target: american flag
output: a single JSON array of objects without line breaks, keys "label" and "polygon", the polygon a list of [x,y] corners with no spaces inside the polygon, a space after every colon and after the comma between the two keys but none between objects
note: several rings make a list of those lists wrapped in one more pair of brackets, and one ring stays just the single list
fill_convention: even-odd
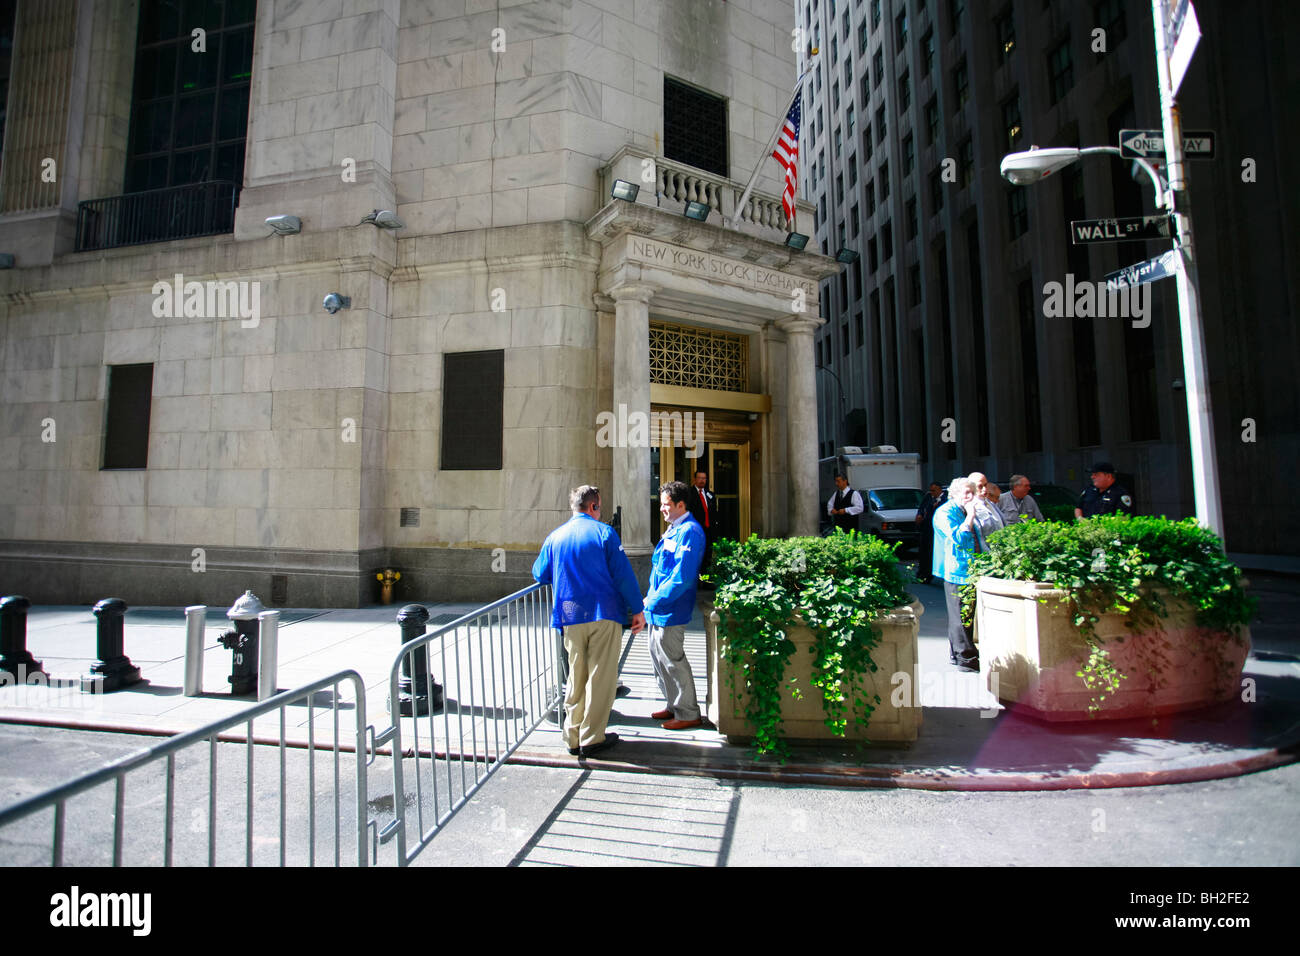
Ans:
[{"label": "american flag", "polygon": [[795,219],[795,196],[797,184],[797,168],[802,95],[800,90],[789,110],[772,156],[785,168],[785,184],[782,196],[783,209],[789,225],[792,229]]}]

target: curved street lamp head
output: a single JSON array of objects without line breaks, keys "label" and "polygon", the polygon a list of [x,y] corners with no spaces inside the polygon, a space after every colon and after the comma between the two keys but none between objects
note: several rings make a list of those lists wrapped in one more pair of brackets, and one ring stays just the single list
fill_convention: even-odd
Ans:
[{"label": "curved street lamp head", "polygon": [[1080,154],[1080,149],[1067,147],[1039,149],[1035,147],[1027,151],[1012,153],[1004,156],[1000,168],[1001,175],[1010,182],[1017,185],[1030,185],[1076,161]]}]

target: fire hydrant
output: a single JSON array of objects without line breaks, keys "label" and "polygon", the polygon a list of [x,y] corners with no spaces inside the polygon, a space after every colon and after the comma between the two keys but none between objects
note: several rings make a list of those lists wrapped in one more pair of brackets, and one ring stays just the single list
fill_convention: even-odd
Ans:
[{"label": "fire hydrant", "polygon": [[232,684],[231,692],[234,696],[257,692],[258,682],[259,625],[258,614],[266,609],[251,590],[247,590],[227,612],[227,616],[233,623],[234,629],[225,632],[217,639],[223,646],[233,651],[232,673],[228,680]]},{"label": "fire hydrant", "polygon": [[402,577],[400,573],[390,568],[376,575],[376,579],[381,582],[381,589],[380,602],[385,605],[391,604],[393,600],[393,584]]}]

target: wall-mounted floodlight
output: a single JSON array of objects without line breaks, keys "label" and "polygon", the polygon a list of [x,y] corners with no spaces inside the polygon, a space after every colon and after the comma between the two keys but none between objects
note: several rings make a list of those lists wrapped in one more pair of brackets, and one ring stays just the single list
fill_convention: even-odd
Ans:
[{"label": "wall-mounted floodlight", "polygon": [[711,210],[710,206],[704,202],[693,201],[687,201],[685,206],[684,215],[689,219],[702,222],[706,220]]},{"label": "wall-mounted floodlight", "polygon": [[798,251],[804,250],[809,240],[809,236],[795,232],[790,232],[787,236],[784,244],[793,250]]},{"label": "wall-mounted floodlight", "polygon": [[846,247],[843,247],[838,250],[835,257],[837,262],[848,264],[856,262],[859,258],[859,253]]},{"label": "wall-mounted floodlight", "polygon": [[15,267],[15,256],[11,253],[0,253],[0,269],[10,269]]},{"label": "wall-mounted floodlight", "polygon": [[341,309],[346,309],[350,308],[350,297],[342,295],[338,293],[331,292],[325,296],[323,303],[324,309],[331,314],[335,314]]},{"label": "wall-mounted floodlight", "polygon": [[301,221],[299,217],[288,215],[275,215],[265,219],[266,224],[278,235],[293,235],[301,232]]},{"label": "wall-mounted floodlight", "polygon": [[628,202],[635,202],[639,193],[639,185],[625,181],[620,179],[616,179],[611,189],[611,197]]},{"label": "wall-mounted floodlight", "polygon": [[405,228],[405,223],[391,210],[376,210],[361,220],[362,223],[370,223],[380,228],[391,229]]}]

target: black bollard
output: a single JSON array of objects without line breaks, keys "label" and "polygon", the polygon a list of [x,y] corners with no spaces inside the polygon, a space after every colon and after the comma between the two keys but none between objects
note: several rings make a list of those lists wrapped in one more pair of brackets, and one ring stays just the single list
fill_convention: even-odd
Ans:
[{"label": "black bollard", "polygon": [[[408,654],[403,654],[399,684],[399,713],[403,716],[421,716],[440,711],[443,705],[443,691],[436,681],[430,682],[428,666],[428,649],[426,643]],[[429,615],[427,608],[418,604],[410,604],[403,607],[397,615],[396,619],[401,629],[401,641],[402,645],[424,635]]]},{"label": "black bollard", "polygon": [[124,616],[127,610],[127,604],[120,598],[106,598],[96,604],[93,612],[97,618],[97,661],[91,665],[89,674],[81,679],[81,692],[86,693],[108,693],[141,681],[140,671],[124,653]]},{"label": "black bollard", "polygon": [[25,683],[28,676],[39,673],[44,674],[42,664],[34,659],[26,647],[26,635],[27,613],[31,602],[21,595],[9,595],[0,600],[0,671],[7,672],[15,683]]}]

